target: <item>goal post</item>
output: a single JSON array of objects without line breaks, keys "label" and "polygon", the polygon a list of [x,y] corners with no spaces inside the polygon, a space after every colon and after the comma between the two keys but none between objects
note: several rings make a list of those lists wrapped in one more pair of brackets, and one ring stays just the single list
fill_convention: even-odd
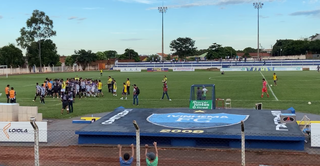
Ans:
[{"label": "goal post", "polygon": [[9,72],[7,66],[8,65],[0,65],[0,76],[3,75],[7,76],[5,77],[8,78],[8,74]]},{"label": "goal post", "polygon": [[216,100],[215,93],[215,85],[213,84],[194,84],[193,86],[192,84],[190,91],[189,108],[192,109],[216,109],[216,105],[215,100]]}]

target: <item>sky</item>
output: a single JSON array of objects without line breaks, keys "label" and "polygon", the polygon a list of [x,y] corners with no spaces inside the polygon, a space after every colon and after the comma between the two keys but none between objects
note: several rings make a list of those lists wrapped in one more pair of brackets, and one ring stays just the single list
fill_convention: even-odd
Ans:
[{"label": "sky", "polygon": [[[164,17],[164,35],[165,53],[173,53],[169,46],[171,41],[181,37],[189,37],[196,41],[195,46],[199,49],[206,49],[213,43],[217,43],[223,46],[231,46],[237,50],[241,50],[247,47],[257,48],[257,30],[258,10],[254,8],[253,3],[259,0],[136,0],[56,0],[52,1],[46,0],[0,0],[0,47],[13,43],[17,45],[16,40],[20,35],[20,29],[26,26],[27,19],[31,17],[33,10],[39,10],[45,12],[53,21],[54,29],[58,34],[51,38],[57,46],[59,55],[72,55],[75,50],[85,49],[95,51],[115,50],[121,54],[127,48],[133,49],[141,55],[148,55],[162,52],[162,14],[158,12],[158,7],[163,6],[168,7]],[[264,4],[260,11],[260,45],[265,49],[270,49],[278,39],[297,39],[306,38],[320,32],[320,0],[260,0]]]}]

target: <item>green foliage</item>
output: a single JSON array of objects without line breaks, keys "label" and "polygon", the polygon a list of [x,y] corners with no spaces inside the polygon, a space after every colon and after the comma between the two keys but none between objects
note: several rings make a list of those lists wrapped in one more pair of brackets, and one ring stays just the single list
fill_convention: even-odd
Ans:
[{"label": "green foliage", "polygon": [[[42,43],[41,45],[42,55],[41,53],[42,64],[47,65],[45,66],[50,65],[50,66],[55,65],[59,62],[59,56],[57,53],[57,48],[55,44],[52,40],[48,39],[49,40],[44,40],[38,41]],[[30,46],[27,47],[27,51],[26,56],[28,61],[28,65],[30,66],[37,65],[35,66],[40,66],[40,61],[38,53],[39,53],[39,46],[38,42],[32,42]]]},{"label": "green foliage", "polygon": [[288,55],[299,55],[309,53],[320,53],[320,40],[311,41],[303,40],[277,40],[276,44],[273,47],[272,54],[273,56]]},{"label": "green foliage", "polygon": [[247,57],[245,58],[250,58],[251,57],[249,53],[247,52],[245,52],[245,55],[244,53],[243,58]]},{"label": "green foliage", "polygon": [[24,58],[21,50],[12,44],[10,44],[1,48],[0,49],[0,65],[7,65],[8,67],[13,66],[11,67],[16,67],[20,66],[20,67],[25,63],[25,59]]},{"label": "green foliage", "polygon": [[140,58],[137,52],[136,52],[132,49],[126,49],[124,54],[123,54],[118,58],[124,60],[129,59],[133,59],[136,61],[134,62],[139,62],[140,60]]},{"label": "green foliage", "polygon": [[109,51],[105,51],[104,54],[105,54],[107,59],[110,58],[116,58],[118,54],[117,55],[117,51],[111,50],[107,50]]},{"label": "green foliage", "polygon": [[257,51],[258,50],[251,47],[248,47],[244,49],[243,52],[248,53],[256,53]]},{"label": "green foliage", "polygon": [[179,56],[179,58],[183,58],[183,59],[188,56],[194,56],[197,48],[195,46],[195,40],[191,40],[193,39],[186,37],[187,38],[182,38],[180,37],[175,40],[173,40],[170,44],[171,51],[175,51],[174,54]]},{"label": "green foliage", "polygon": [[194,55],[198,55],[196,56],[201,55],[208,52],[208,49],[202,49],[198,50],[195,50],[195,51]]},{"label": "green foliage", "polygon": [[210,46],[209,45],[208,51],[209,51],[207,55],[206,54],[206,58],[209,60],[212,59],[216,59],[225,58],[226,56],[230,56],[230,51],[229,53],[228,49],[225,48],[218,44],[214,43]]},{"label": "green foliage", "polygon": [[147,58],[147,62],[153,61],[152,60],[152,58],[155,62],[156,59],[160,59],[160,56],[156,54],[154,55],[152,55]]},{"label": "green foliage", "polygon": [[26,24],[27,26],[22,28],[20,31],[21,36],[18,38],[16,40],[19,46],[23,47],[21,48],[26,48],[32,44],[33,42],[49,38],[53,36],[56,36],[56,31],[52,31],[53,25],[53,21],[43,12],[38,10],[34,10],[31,17],[27,20]]},{"label": "green foliage", "polygon": [[228,57],[229,56],[232,58],[237,56],[237,52],[236,51],[233,47],[229,46],[225,47],[224,47],[227,53],[228,55],[229,53]]},{"label": "green foliage", "polygon": [[106,52],[98,52],[96,53],[97,57],[97,60],[106,60],[107,58],[106,54],[104,53]]},{"label": "green foliage", "polygon": [[97,56],[97,55],[90,50],[87,51],[83,49],[79,50],[75,50],[75,54],[70,57],[74,60],[73,61],[77,63],[77,64],[82,66],[83,70],[85,70],[88,65],[92,62],[96,61],[98,57]]},{"label": "green foliage", "polygon": [[167,55],[166,60],[171,60],[172,58],[172,56],[171,55]]},{"label": "green foliage", "polygon": [[65,65],[68,66],[72,66],[75,62],[75,61],[71,56],[67,56],[65,60]]}]

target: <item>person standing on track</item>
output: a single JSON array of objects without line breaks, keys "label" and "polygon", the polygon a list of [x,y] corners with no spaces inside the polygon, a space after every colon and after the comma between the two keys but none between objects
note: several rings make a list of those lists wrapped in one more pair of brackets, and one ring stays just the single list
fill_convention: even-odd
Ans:
[{"label": "person standing on track", "polygon": [[9,103],[9,99],[10,93],[9,94],[10,90],[10,86],[9,83],[5,89],[5,93],[7,98],[7,103]]},{"label": "person standing on track", "polygon": [[139,105],[139,101],[138,97],[140,93],[140,89],[135,85],[137,84],[134,84],[133,95],[133,105],[135,105],[135,102],[137,107]]},{"label": "person standing on track", "polygon": [[277,81],[278,79],[276,73],[273,74],[274,85],[277,86]]},{"label": "person standing on track", "polygon": [[261,97],[262,99],[265,92],[266,93],[268,98],[269,98],[269,95],[267,89],[267,83],[265,79],[263,77],[262,81],[263,79],[263,85]]}]

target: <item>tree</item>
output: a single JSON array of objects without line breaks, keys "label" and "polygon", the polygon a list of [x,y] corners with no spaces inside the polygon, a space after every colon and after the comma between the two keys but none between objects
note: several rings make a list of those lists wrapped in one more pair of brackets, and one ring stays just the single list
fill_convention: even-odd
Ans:
[{"label": "tree", "polygon": [[225,48],[220,45],[221,44],[214,43],[210,46],[209,46],[208,50],[208,54],[206,56],[207,59],[217,59],[224,58],[228,56],[230,56],[230,52]]},{"label": "tree", "polygon": [[132,49],[126,49],[124,54],[123,54],[118,58],[121,59],[133,59],[136,61],[134,62],[139,62],[140,60],[140,58],[137,52],[136,52]]},{"label": "tree", "polygon": [[118,56],[117,51],[111,50],[107,50],[109,51],[105,51],[104,53],[106,56],[106,58],[116,58],[117,54]]},{"label": "tree", "polygon": [[71,66],[75,63],[74,59],[70,56],[67,56],[65,60],[65,65],[67,66]]},{"label": "tree", "polygon": [[226,46],[228,47],[224,47],[227,52],[228,55],[229,53],[228,57],[229,56],[232,58],[238,55],[237,54],[237,53],[235,49],[230,46]]},{"label": "tree", "polygon": [[56,35],[56,31],[52,31],[53,25],[53,21],[43,12],[38,10],[34,10],[31,17],[27,20],[26,24],[27,26],[22,28],[20,31],[21,36],[18,38],[16,40],[19,46],[20,46],[24,49],[33,44],[33,42],[37,41],[39,45],[38,49],[40,66],[40,72],[42,71],[41,69],[42,65],[41,54],[41,41],[42,41]]},{"label": "tree", "polygon": [[208,49],[201,49],[199,50],[195,50],[194,56],[195,55],[201,55],[208,52]]},{"label": "tree", "polygon": [[154,55],[148,56],[147,61],[149,62],[153,60],[155,61],[156,59],[160,59],[160,56],[156,54]]},{"label": "tree", "polygon": [[73,52],[76,53],[70,57],[75,61],[73,62],[76,62],[79,66],[79,63],[82,67],[84,71],[88,65],[92,62],[96,61],[97,59],[97,55],[90,50],[87,51],[83,49]]},{"label": "tree", "polygon": [[[57,48],[55,44],[52,40],[48,39],[49,40],[42,40],[39,42],[43,43],[40,48],[41,49],[43,54],[41,54],[42,63],[46,65],[50,65],[50,66],[58,64],[60,60],[59,57],[60,57],[57,53]],[[39,66],[41,62],[38,56],[39,49],[38,44],[38,42],[32,42],[30,46],[27,47],[27,51],[26,56],[28,63],[29,66],[33,66],[34,65]]]},{"label": "tree", "polygon": [[245,52],[250,53],[256,53],[257,51],[258,50],[251,47],[246,47],[243,51],[243,52],[247,53]]},{"label": "tree", "polygon": [[272,54],[273,56],[288,55],[297,55],[306,54],[306,52],[317,52],[319,49],[320,51],[320,45],[315,46],[313,45],[314,41],[316,44],[316,41],[297,40],[277,40],[273,47]]},{"label": "tree", "polygon": [[179,56],[179,58],[184,58],[188,56],[193,56],[197,48],[193,46],[195,46],[195,41],[188,37],[184,38],[182,38],[180,37],[175,40],[173,40],[170,44],[171,51],[175,51],[174,54]]},{"label": "tree", "polygon": [[249,53],[247,52],[245,52],[243,56],[243,58],[250,58],[251,57]]},{"label": "tree", "polygon": [[0,49],[0,65],[6,65],[14,67],[22,66],[25,62],[25,60],[24,58],[21,50],[12,44],[7,45],[9,46],[5,46]]},{"label": "tree", "polygon": [[106,60],[107,58],[106,54],[104,53],[106,52],[98,52],[96,53],[97,57],[97,60]]}]

